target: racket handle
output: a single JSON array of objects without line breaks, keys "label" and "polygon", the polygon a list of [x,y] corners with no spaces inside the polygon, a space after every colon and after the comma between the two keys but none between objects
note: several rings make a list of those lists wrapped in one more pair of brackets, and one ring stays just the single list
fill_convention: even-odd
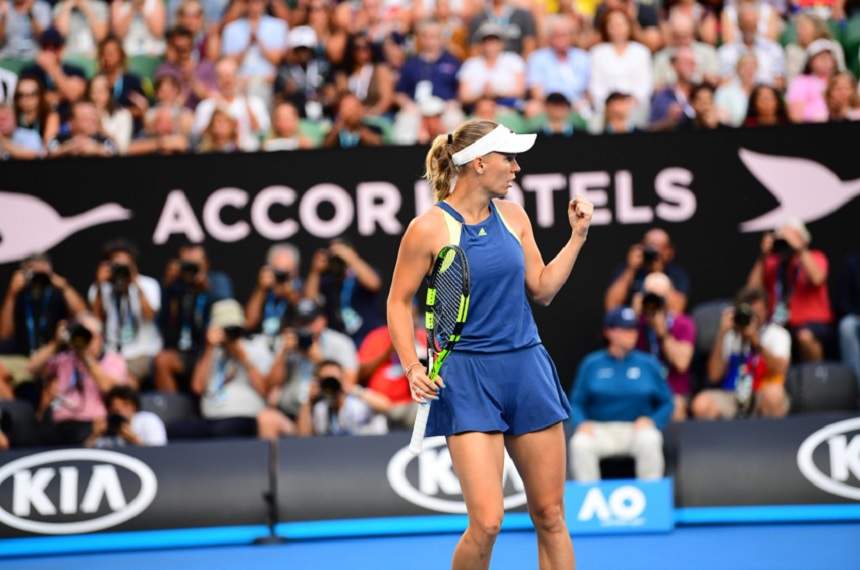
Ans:
[{"label": "racket handle", "polygon": [[411,440],[409,445],[409,449],[413,456],[417,456],[422,450],[429,413],[430,407],[430,402],[420,403],[419,406],[413,428]]}]

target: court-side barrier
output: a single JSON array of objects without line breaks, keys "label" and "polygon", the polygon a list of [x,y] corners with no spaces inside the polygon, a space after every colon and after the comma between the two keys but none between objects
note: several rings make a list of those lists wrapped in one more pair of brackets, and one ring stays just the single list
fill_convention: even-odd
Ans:
[{"label": "court-side barrier", "polygon": [[[759,253],[760,232],[793,215],[809,223],[814,247],[827,251],[834,276],[857,243],[845,234],[860,218],[856,181],[860,176],[856,152],[860,123],[707,132],[572,137],[567,140],[539,140],[534,150],[519,157],[523,171],[508,197],[523,204],[532,219],[538,243],[548,259],[571,235],[565,206],[572,194],[583,194],[596,204],[593,226],[571,281],[548,308],[534,308],[541,334],[565,384],[569,383],[582,356],[599,345],[604,290],[629,248],[652,225],[667,228],[677,246],[677,262],[691,275],[691,303],[733,296]],[[430,207],[431,193],[421,178],[425,147],[325,150],[276,153],[7,162],[0,165],[0,212],[14,212],[14,218],[0,218],[0,283],[6,284],[18,261],[33,251],[50,250],[58,271],[84,292],[91,282],[105,241],[121,235],[132,239],[141,250],[141,272],[161,278],[166,262],[182,241],[204,242],[216,269],[230,272],[238,298],[245,299],[253,287],[267,248],[275,241],[290,240],[302,249],[305,270],[315,248],[340,235],[350,240],[386,280],[390,277],[400,236],[414,214]]]},{"label": "court-side barrier", "polygon": [[[71,449],[2,453],[0,461],[0,557],[51,551],[163,547],[187,544],[245,543],[267,534],[269,522],[281,536],[299,538],[454,531],[465,527],[465,508],[443,439],[433,438],[417,458],[407,454],[408,435],[401,433],[378,437],[281,440],[275,447],[258,441],[230,441],[174,444],[164,448],[107,450]],[[649,531],[665,531],[667,513],[679,524],[821,520],[860,520],[860,416],[814,415],[776,421],[754,420],[713,423],[688,423],[677,427],[677,467],[674,474],[675,508],[671,511],[671,479],[649,484],[612,480],[591,488],[569,483],[567,513],[573,532]],[[505,470],[506,529],[529,528],[523,483],[509,461]]]}]

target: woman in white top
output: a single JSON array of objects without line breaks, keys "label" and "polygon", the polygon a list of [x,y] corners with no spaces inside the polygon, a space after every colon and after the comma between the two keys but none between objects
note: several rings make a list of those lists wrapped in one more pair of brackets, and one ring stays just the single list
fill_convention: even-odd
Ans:
[{"label": "woman in white top", "polygon": [[133,124],[132,116],[129,110],[119,106],[114,100],[109,80],[106,75],[100,74],[93,77],[89,84],[88,95],[98,111],[100,117],[101,127],[104,134],[112,139],[120,154],[125,154],[131,139]]},{"label": "woman in white top", "polygon": [[623,10],[610,10],[604,20],[601,32],[604,41],[591,49],[591,77],[589,92],[596,107],[601,110],[608,95],[613,92],[621,92],[634,97],[639,106],[635,115],[644,117],[647,113],[648,104],[652,89],[652,65],[650,51],[643,45],[631,40],[633,32],[633,23]]},{"label": "woman in white top", "polygon": [[471,105],[481,98],[488,97],[496,99],[499,104],[512,107],[517,105],[525,95],[525,63],[522,57],[516,53],[503,51],[502,31],[492,24],[483,24],[478,33],[479,40],[478,55],[466,60],[457,75],[459,82],[459,100],[465,105]]},{"label": "woman in white top", "polygon": [[746,117],[748,102],[753,89],[755,87],[758,64],[755,54],[750,51],[741,56],[736,65],[736,75],[728,82],[718,88],[715,95],[715,103],[717,107],[720,121],[734,127],[741,126]]},{"label": "woman in white top", "polygon": [[164,3],[160,0],[114,0],[111,5],[111,23],[114,34],[123,41],[124,50],[129,57],[140,56],[161,56],[165,50],[165,25],[166,17]]}]

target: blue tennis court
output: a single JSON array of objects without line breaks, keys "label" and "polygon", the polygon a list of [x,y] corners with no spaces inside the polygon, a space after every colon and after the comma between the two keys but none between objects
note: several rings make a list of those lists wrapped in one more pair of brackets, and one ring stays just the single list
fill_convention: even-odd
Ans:
[{"label": "blue tennis court", "polygon": [[[857,540],[860,535],[860,523],[832,523],[828,524],[800,524],[684,527],[667,534],[580,537],[574,539],[579,570],[726,570],[857,570],[860,566],[857,556]],[[342,568],[377,570],[428,569],[438,570],[448,567],[450,554],[458,538],[456,534],[353,539],[299,541],[281,546],[258,547],[244,546],[25,558],[1,561],[0,567],[18,570],[136,570],[217,570],[234,568],[316,570],[338,570]],[[529,531],[502,532],[497,543],[491,568],[495,570],[523,570],[537,567],[534,534]]]}]

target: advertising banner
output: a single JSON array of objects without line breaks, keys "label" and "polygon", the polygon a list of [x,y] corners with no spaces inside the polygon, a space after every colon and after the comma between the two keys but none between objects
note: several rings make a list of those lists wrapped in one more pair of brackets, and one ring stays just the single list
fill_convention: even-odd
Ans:
[{"label": "advertising banner", "polygon": [[592,484],[568,482],[565,489],[565,504],[567,524],[571,534],[598,534],[668,532],[674,528],[673,486],[671,477],[654,481],[642,481],[634,479],[620,479],[603,481]]}]

